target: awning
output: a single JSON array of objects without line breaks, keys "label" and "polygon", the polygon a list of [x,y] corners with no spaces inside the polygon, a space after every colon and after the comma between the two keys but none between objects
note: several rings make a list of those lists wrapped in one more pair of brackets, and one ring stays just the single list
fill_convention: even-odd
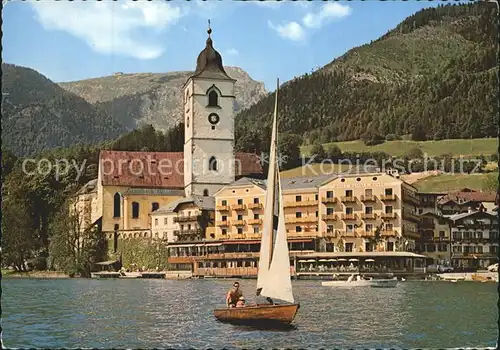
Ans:
[{"label": "awning", "polygon": [[187,244],[171,245],[169,243],[168,247],[169,249],[172,248],[182,248],[193,247],[196,245],[194,244]]},{"label": "awning", "polygon": [[325,259],[319,259],[320,262],[326,262],[329,260]]},{"label": "awning", "polygon": [[350,262],[356,262],[360,260],[354,258],[352,259],[347,260]]},{"label": "awning", "polygon": [[241,241],[227,241],[222,244],[257,244],[261,242],[256,240],[250,241],[245,241],[239,240]]},{"label": "awning", "polygon": [[202,245],[203,246],[220,246],[223,244],[221,243],[209,243]]},{"label": "awning", "polygon": [[312,239],[298,239],[296,240],[292,238],[289,238],[288,241],[288,243],[308,243],[312,242]]},{"label": "awning", "polygon": [[298,260],[298,262],[307,262],[307,260]]},{"label": "awning", "polygon": [[316,262],[316,260],[312,259],[310,259],[305,262]]},{"label": "awning", "polygon": [[328,261],[332,262],[336,262],[338,260],[334,259],[328,259]]},{"label": "awning", "polygon": [[116,263],[120,263],[119,262],[118,260],[110,260],[112,261],[107,261],[95,263],[96,265],[100,265],[104,266],[108,265],[112,265]]},{"label": "awning", "polygon": [[346,261],[346,259],[342,258],[340,258],[336,260],[340,261]]},{"label": "awning", "polygon": [[366,259],[365,262],[373,262],[376,260],[372,259]]}]

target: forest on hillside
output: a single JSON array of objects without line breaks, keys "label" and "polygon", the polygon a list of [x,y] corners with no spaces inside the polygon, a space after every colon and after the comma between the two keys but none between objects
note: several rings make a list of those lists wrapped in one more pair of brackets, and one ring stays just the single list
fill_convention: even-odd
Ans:
[{"label": "forest on hillside", "polygon": [[[419,128],[424,131],[419,140],[434,139],[497,137],[497,97],[498,91],[497,68],[497,12],[495,4],[475,3],[463,5],[449,5],[423,10],[413,15],[378,40],[359,48],[355,48],[319,71],[297,78],[282,85],[279,91],[280,131],[299,135],[308,143],[340,141],[379,137],[395,139],[412,133]],[[270,123],[274,107],[274,92],[253,106],[239,113],[236,118],[237,146],[239,150],[253,151],[256,142],[268,144]],[[376,62],[367,58],[377,58]]]}]

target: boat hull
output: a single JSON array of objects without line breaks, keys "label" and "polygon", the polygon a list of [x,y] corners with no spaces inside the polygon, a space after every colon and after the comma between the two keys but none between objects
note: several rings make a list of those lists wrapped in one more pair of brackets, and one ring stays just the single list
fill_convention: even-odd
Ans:
[{"label": "boat hull", "polygon": [[217,320],[221,322],[242,325],[254,325],[259,326],[268,325],[272,326],[289,325],[293,320],[301,304],[277,304],[273,305],[265,304],[258,304],[237,308],[222,308],[214,310],[214,315]]},{"label": "boat hull", "polygon": [[335,287],[367,287],[371,285],[369,280],[361,280],[359,281],[350,281],[352,282],[346,281],[326,281],[322,282],[322,286]]},{"label": "boat hull", "polygon": [[391,279],[389,280],[373,280],[369,282],[371,282],[370,285],[372,288],[393,288],[397,286],[398,282],[398,280],[396,279]]}]

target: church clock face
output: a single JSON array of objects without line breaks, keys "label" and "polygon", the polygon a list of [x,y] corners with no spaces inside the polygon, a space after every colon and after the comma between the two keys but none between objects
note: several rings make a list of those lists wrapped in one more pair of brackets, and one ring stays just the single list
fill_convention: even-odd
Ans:
[{"label": "church clock face", "polygon": [[218,115],[215,113],[213,113],[208,116],[208,118],[209,122],[214,125],[218,123],[220,119]]}]

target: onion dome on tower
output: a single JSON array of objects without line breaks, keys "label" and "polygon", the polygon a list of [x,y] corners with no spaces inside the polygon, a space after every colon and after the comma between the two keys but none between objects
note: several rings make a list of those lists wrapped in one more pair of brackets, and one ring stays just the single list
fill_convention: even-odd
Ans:
[{"label": "onion dome on tower", "polygon": [[227,79],[234,80],[228,76],[224,69],[222,61],[222,57],[217,50],[214,49],[213,44],[211,37],[212,30],[210,27],[210,19],[209,22],[209,27],[207,31],[208,35],[206,42],[206,47],[202,50],[198,56],[197,61],[196,69],[192,77],[199,77],[212,78]]}]

